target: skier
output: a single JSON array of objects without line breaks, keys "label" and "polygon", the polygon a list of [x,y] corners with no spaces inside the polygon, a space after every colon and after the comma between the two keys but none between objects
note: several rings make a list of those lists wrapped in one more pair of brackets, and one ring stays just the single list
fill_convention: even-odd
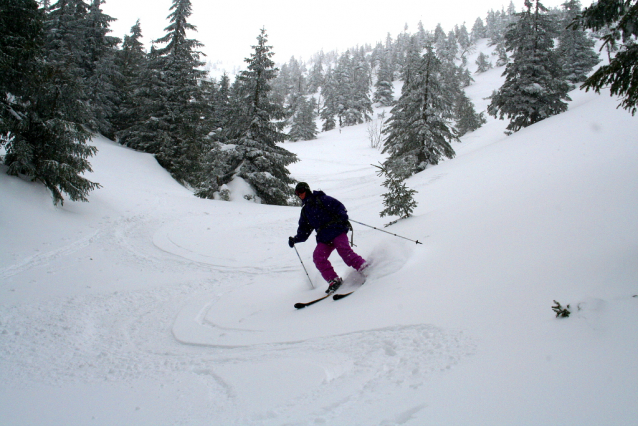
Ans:
[{"label": "skier", "polygon": [[348,241],[347,232],[351,228],[345,206],[340,202],[321,191],[311,191],[309,185],[304,182],[299,182],[295,189],[296,195],[301,199],[303,204],[299,221],[299,226],[295,237],[289,237],[289,247],[294,247],[295,243],[305,242],[314,229],[317,233],[316,237],[317,245],[313,254],[313,261],[324,279],[328,282],[329,286],[325,293],[333,293],[340,287],[343,281],[336,273],[328,259],[335,248],[347,265],[361,272],[367,267],[366,261],[352,250]]}]

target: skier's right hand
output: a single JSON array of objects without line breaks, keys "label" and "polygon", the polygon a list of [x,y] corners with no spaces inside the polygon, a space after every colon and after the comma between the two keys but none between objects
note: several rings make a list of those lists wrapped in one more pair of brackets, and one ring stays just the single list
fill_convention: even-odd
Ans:
[{"label": "skier's right hand", "polygon": [[295,240],[294,237],[289,237],[288,243],[291,248],[293,248],[295,244]]}]

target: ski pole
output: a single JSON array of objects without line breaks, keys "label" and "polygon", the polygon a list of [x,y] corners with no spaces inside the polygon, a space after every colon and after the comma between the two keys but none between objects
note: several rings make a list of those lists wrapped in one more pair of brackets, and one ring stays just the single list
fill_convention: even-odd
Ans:
[{"label": "ski pole", "polygon": [[349,218],[350,221],[367,227],[386,233],[394,236],[400,238],[405,239],[409,241],[414,242],[417,244],[423,244],[417,240],[413,240],[396,234],[380,229],[377,228],[373,226],[369,225],[350,219]]},{"label": "ski pole", "polygon": [[296,246],[292,246],[295,250],[305,272],[310,282],[312,289],[315,289],[315,287],[311,280],[303,262],[296,248]]}]

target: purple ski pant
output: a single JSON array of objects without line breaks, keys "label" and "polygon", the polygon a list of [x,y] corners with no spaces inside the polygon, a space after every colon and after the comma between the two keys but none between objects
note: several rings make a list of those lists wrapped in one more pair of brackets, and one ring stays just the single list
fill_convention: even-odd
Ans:
[{"label": "purple ski pant", "polygon": [[363,258],[354,252],[351,248],[348,239],[347,232],[338,236],[330,243],[318,243],[314,251],[313,258],[314,263],[324,279],[328,281],[339,278],[328,259],[331,253],[336,249],[346,265],[352,267],[357,270],[361,269],[365,262]]}]

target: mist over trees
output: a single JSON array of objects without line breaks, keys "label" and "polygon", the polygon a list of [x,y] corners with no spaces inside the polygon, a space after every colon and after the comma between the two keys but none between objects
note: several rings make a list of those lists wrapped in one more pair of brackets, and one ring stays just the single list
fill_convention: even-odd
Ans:
[{"label": "mist over trees", "polygon": [[[473,82],[473,72],[487,72],[493,67],[505,67],[506,83],[492,96],[489,114],[510,120],[509,131],[515,131],[566,109],[567,91],[581,83],[583,88],[597,90],[610,84],[613,93],[623,97],[622,107],[636,113],[636,1],[623,1],[618,9],[609,9],[616,1],[602,0],[582,12],[579,0],[567,0],[560,9],[547,9],[538,1],[524,0],[517,11],[514,2],[471,23],[471,28],[464,23],[446,30],[440,24],[428,31],[420,22],[414,32],[405,31],[379,42],[338,51],[318,52],[306,61],[293,57],[277,66],[265,29],[256,32],[257,42],[246,61],[246,69],[235,75],[210,76],[204,69],[202,44],[192,36],[197,30],[188,20],[194,12],[190,0],[174,0],[168,12],[165,34],[146,49],[142,43],[143,23],[138,21],[122,39],[110,35],[109,25],[114,19],[101,11],[102,0],[63,0],[39,3],[34,0],[4,0],[0,13],[0,157],[7,173],[42,182],[52,193],[55,204],[68,199],[86,201],[90,191],[100,186],[84,177],[96,148],[88,144],[91,135],[100,133],[128,147],[152,154],[175,179],[201,197],[226,199],[230,182],[240,178],[252,188],[254,201],[282,205],[293,203],[293,181],[286,167],[298,159],[284,148],[282,142],[316,139],[318,133],[366,123],[373,119],[373,106],[393,108],[384,119],[382,148],[388,157],[383,166],[396,179],[404,179],[454,155],[453,143],[486,122],[482,112],[478,112],[463,90]],[[612,54],[611,63],[590,75],[600,56],[594,49],[595,37],[601,37]],[[468,64],[468,56],[476,52],[478,41],[484,39],[494,48],[495,58],[480,51],[476,63]]]}]

